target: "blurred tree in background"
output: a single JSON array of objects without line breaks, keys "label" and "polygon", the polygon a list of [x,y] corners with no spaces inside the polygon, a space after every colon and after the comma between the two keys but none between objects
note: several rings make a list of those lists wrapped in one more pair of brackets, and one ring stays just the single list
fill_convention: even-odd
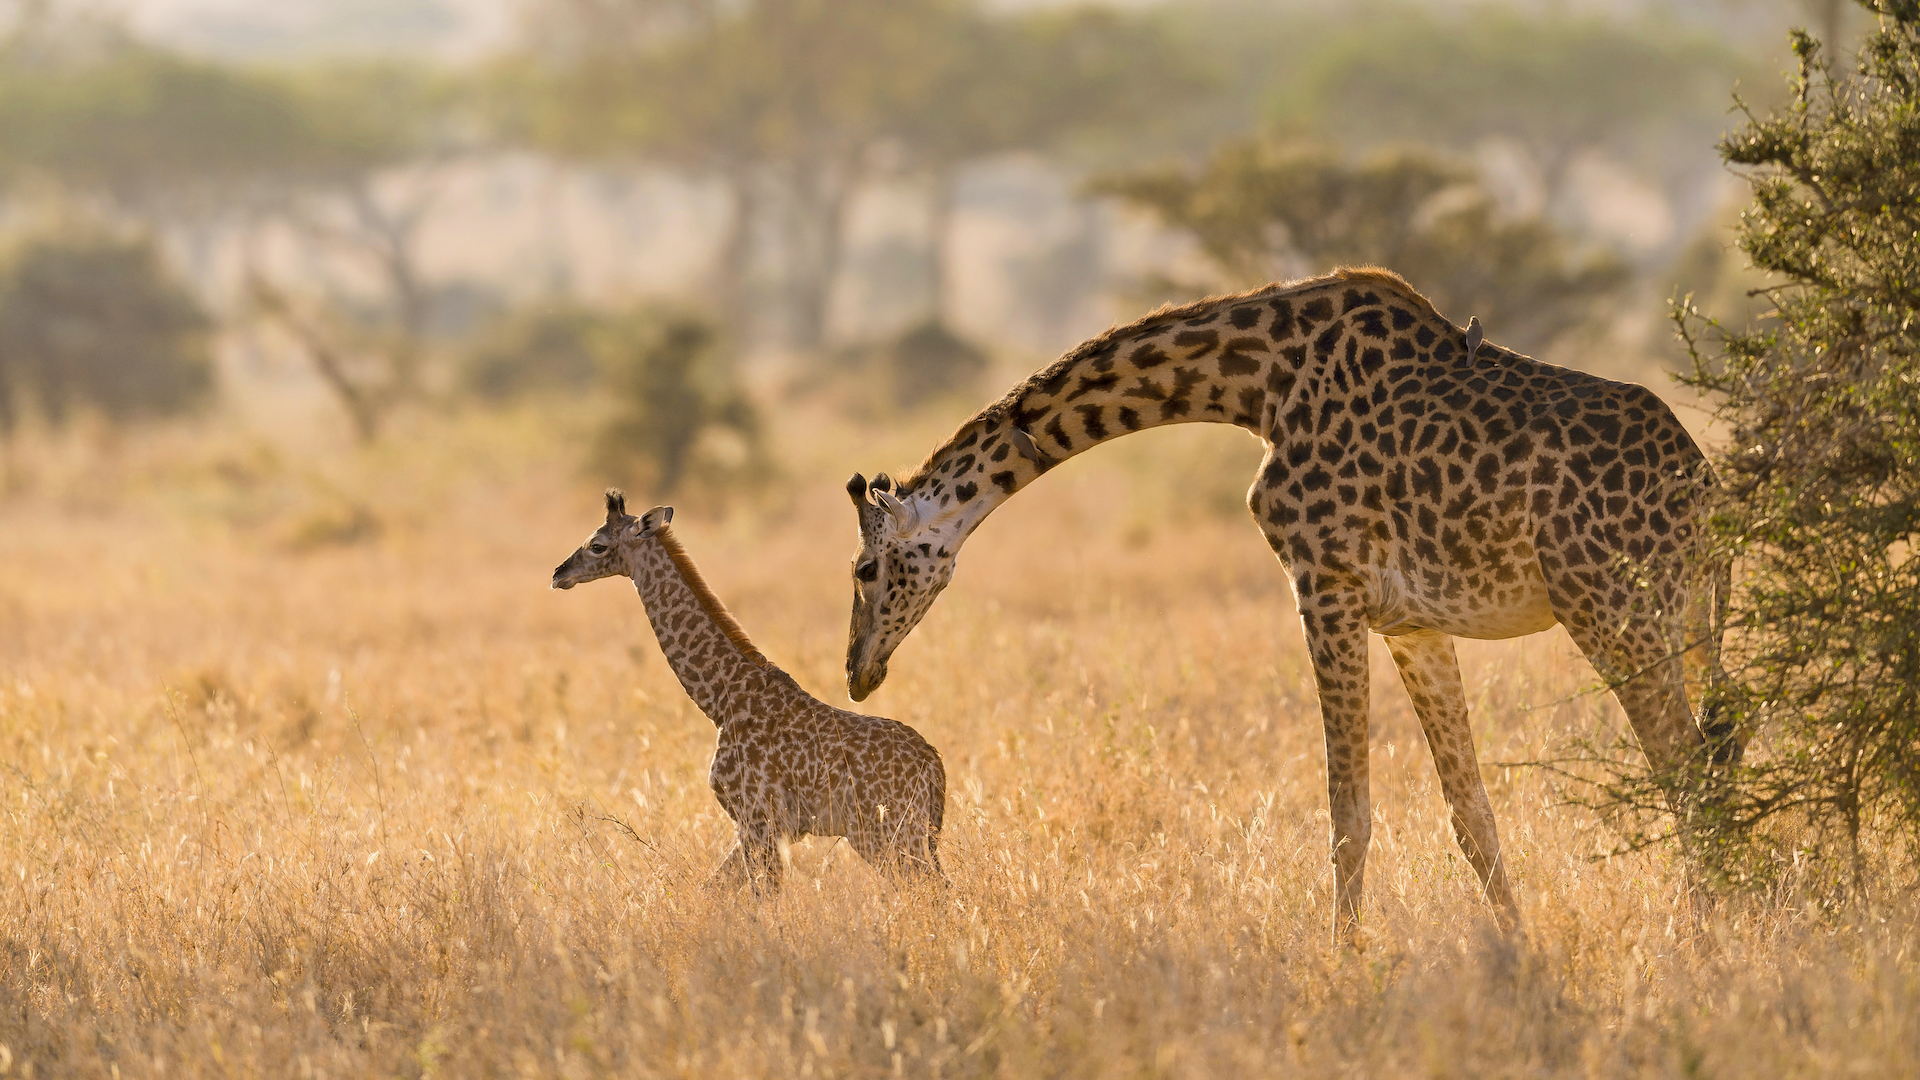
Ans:
[{"label": "blurred tree in background", "polygon": [[497,111],[505,128],[543,148],[578,156],[629,155],[668,161],[718,177],[728,189],[734,208],[712,290],[729,326],[749,328],[766,321],[748,290],[756,244],[777,249],[785,268],[786,341],[805,351],[821,347],[831,287],[841,267],[848,199],[875,171],[921,173],[930,194],[930,318],[944,323],[947,291],[945,257],[956,171],[965,161],[1006,150],[1050,148],[1098,130],[1119,131],[1196,97],[1209,86],[1202,66],[1144,20],[1095,7],[1016,18],[989,15],[963,0],[754,0],[742,4],[693,0],[548,0],[538,21],[541,38],[520,62],[501,67]]},{"label": "blurred tree in background", "polygon": [[[71,0],[24,0],[0,11],[0,183],[15,220],[147,228],[249,355],[298,355],[370,440],[406,402],[431,402],[453,364],[441,299],[457,283],[491,307],[495,295],[625,307],[634,288],[698,295],[727,329],[726,342],[886,364],[890,394],[915,401],[967,383],[984,349],[957,328],[992,327],[993,345],[1046,349],[1103,318],[1120,263],[1157,244],[1073,193],[1078,177],[1171,157],[1203,167],[1187,193],[1140,173],[1128,196],[1210,239],[1208,249],[1238,281],[1371,257],[1406,272],[1444,303],[1489,320],[1502,340],[1537,349],[1609,292],[1609,250],[1648,279],[1712,211],[1698,153],[1722,122],[1720,87],[1746,60],[1731,48],[1666,23],[1479,7],[1445,12],[1389,0],[1360,7],[1193,0],[1137,5],[1008,5],[966,0],[545,0],[527,5],[522,34],[489,60],[441,67],[423,57],[220,60],[169,52]],[[439,228],[448,212],[521,217],[535,203],[548,270],[531,290],[512,266],[492,280],[433,281],[435,271],[496,242]],[[1586,154],[1663,178],[1673,221],[1630,243],[1583,217],[1599,197]],[[671,282],[609,246],[611,232],[575,229],[584,211],[639,238],[675,233],[687,280]],[[1311,189],[1337,230],[1274,202],[1279,171]],[[999,232],[1026,249],[987,255],[972,239]],[[656,204],[637,198],[663,171],[676,177]],[[862,325],[826,354],[830,311],[836,325]],[[1241,216],[1265,214],[1266,230],[1235,235]],[[1371,158],[1381,145],[1420,147]]]},{"label": "blurred tree in background", "polygon": [[223,65],[183,58],[149,47],[109,23],[58,17],[52,5],[35,5],[0,45],[0,182],[14,191],[38,181],[57,185],[70,200],[100,200],[128,213],[155,216],[180,211],[197,197],[230,196],[236,187],[274,174],[290,176],[335,166],[341,149],[314,130],[322,118],[303,108],[291,89],[277,80]]},{"label": "blurred tree in background", "polygon": [[[352,62],[287,73],[277,81],[289,95],[302,140],[290,147],[309,161],[303,168],[286,159],[253,178],[242,228],[247,296],[254,314],[278,322],[306,354],[323,381],[347,409],[362,442],[375,438],[387,414],[396,406],[421,396],[431,292],[418,264],[420,232],[440,194],[447,167],[463,153],[458,93],[426,72],[388,62]],[[261,250],[277,229],[293,234],[310,250],[331,250],[362,271],[372,287],[311,274],[296,287],[277,272]]]},{"label": "blurred tree in background", "polygon": [[608,317],[602,311],[576,304],[539,304],[530,310],[510,313],[481,333],[461,364],[461,387],[485,401],[502,403],[546,392],[583,392],[595,383],[602,371],[595,338]]},{"label": "blurred tree in background", "polygon": [[717,330],[708,320],[695,315],[644,309],[607,322],[595,336],[613,412],[596,435],[591,463],[599,475],[664,496],[672,493],[697,465],[719,482],[745,479],[766,465],[760,449],[760,420],[723,354]]},{"label": "blurred tree in background", "polygon": [[951,330],[945,323],[927,319],[879,341],[856,342],[827,354],[811,373],[811,385],[843,384],[849,400],[861,414],[893,409],[913,409],[948,395],[972,396],[983,391],[980,382],[990,367],[991,356],[986,350]]},{"label": "blurred tree in background", "polygon": [[1584,152],[1603,151],[1652,169],[1672,195],[1685,198],[1690,156],[1680,150],[1709,143],[1723,131],[1726,87],[1748,64],[1734,48],[1661,19],[1634,23],[1561,13],[1542,15],[1486,5],[1466,18],[1440,16],[1430,10],[1403,8],[1389,18],[1360,20],[1332,28],[1276,82],[1270,119],[1283,130],[1305,130],[1352,147],[1386,142],[1417,143],[1455,156],[1490,138],[1519,142],[1538,171],[1550,204],[1564,195],[1573,161]]},{"label": "blurred tree in background", "polygon": [[1198,172],[1169,166],[1109,176],[1095,182],[1092,190],[1117,195],[1154,211],[1165,223],[1190,231],[1233,283],[1241,287],[1326,271],[1337,265],[1375,264],[1399,271],[1456,322],[1477,314],[1498,341],[1535,354],[1594,315],[1628,280],[1624,265],[1603,255],[1576,256],[1569,239],[1539,217],[1515,220],[1502,216],[1472,168],[1418,149],[1382,152],[1352,163],[1337,151],[1319,145],[1250,140],[1224,144]]},{"label": "blurred tree in background", "polygon": [[[1836,78],[1812,38],[1796,33],[1793,47],[1801,62],[1788,106],[1750,120],[1721,144],[1726,161],[1745,170],[1754,195],[1739,230],[1740,248],[1768,277],[1772,316],[1738,329],[1703,323],[1689,303],[1675,313],[1697,361],[1693,382],[1719,399],[1716,418],[1733,432],[1716,464],[1724,487],[1710,535],[1740,569],[1732,606],[1729,707],[1758,748],[1700,812],[1725,866],[1739,873],[1765,869],[1783,848],[1850,861],[1855,884],[1864,887],[1863,834],[1890,840],[1914,854],[1920,844],[1920,244],[1920,5],[1911,0],[1863,3],[1881,21],[1862,46],[1857,75]],[[1640,793],[1627,783],[1613,793],[1630,805]]]},{"label": "blurred tree in background", "polygon": [[[1166,34],[1163,26],[1105,8],[1042,10],[1018,19],[992,18],[976,13],[947,31],[932,86],[922,107],[901,110],[888,131],[926,181],[929,201],[929,331],[947,334],[949,279],[946,266],[959,171],[966,164],[987,155],[1019,150],[1104,154],[1115,144],[1136,145],[1144,131],[1200,101],[1213,98],[1220,79],[1196,48]],[[909,347],[907,353],[925,356],[927,349]]]},{"label": "blurred tree in background", "polygon": [[51,425],[63,425],[77,407],[93,407],[113,419],[181,413],[203,402],[213,389],[213,371],[207,348],[212,324],[191,294],[164,271],[151,245],[105,237],[39,239],[22,245],[0,268],[0,434],[11,434],[23,404],[30,400]]},{"label": "blurred tree in background", "polygon": [[[189,249],[211,245],[221,232],[243,231],[250,293],[256,311],[285,323],[327,386],[341,399],[363,440],[372,438],[391,402],[417,393],[427,309],[414,248],[432,186],[417,184],[394,196],[382,173],[404,162],[417,166],[435,143],[435,123],[448,111],[428,76],[393,64],[352,63],[296,72],[264,72],[175,56],[144,45],[107,24],[59,19],[42,6],[11,33],[0,51],[0,185],[17,200],[52,202],[55,220],[139,222],[151,232],[171,228],[189,237]],[[255,250],[263,233],[277,226],[298,231],[311,243],[337,246],[372,270],[385,292],[369,302],[328,289],[298,290],[277,283]]]},{"label": "blurred tree in background", "polygon": [[762,0],[740,4],[678,0],[552,0],[543,16],[533,72],[516,85],[535,88],[511,118],[536,144],[567,153],[645,155],[710,174],[726,185],[734,206],[714,285],[717,305],[731,325],[748,325],[752,313],[746,289],[755,236],[771,208],[784,207],[778,241],[789,267],[790,341],[806,350],[822,341],[828,290],[840,260],[846,207],[871,146],[884,135],[890,118],[925,106],[960,9],[942,0]]}]

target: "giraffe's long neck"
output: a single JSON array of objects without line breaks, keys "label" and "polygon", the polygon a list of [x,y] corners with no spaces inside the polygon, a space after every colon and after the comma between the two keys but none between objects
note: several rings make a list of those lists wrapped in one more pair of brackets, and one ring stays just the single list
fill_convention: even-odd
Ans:
[{"label": "giraffe's long neck", "polygon": [[[1313,375],[1316,338],[1351,308],[1343,293],[1371,291],[1336,277],[1307,287],[1272,286],[1242,295],[1208,300],[1162,312],[1088,341],[969,420],[901,485],[923,516],[950,522],[956,539],[963,539],[996,507],[1059,462],[1105,441],[1148,428],[1191,421],[1229,423],[1268,438],[1300,381]],[[1038,455],[1022,453],[1025,438]]]},{"label": "giraffe's long neck", "polygon": [[697,706],[718,726],[750,713],[759,694],[791,682],[752,645],[741,628],[708,587],[668,527],[663,525],[652,538],[639,542],[632,551],[633,579],[661,648],[678,681]]}]

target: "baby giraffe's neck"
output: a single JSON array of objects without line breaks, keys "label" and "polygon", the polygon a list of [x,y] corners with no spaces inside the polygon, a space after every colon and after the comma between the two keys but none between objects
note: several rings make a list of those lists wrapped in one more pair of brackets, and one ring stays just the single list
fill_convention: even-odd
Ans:
[{"label": "baby giraffe's neck", "polygon": [[741,628],[709,588],[668,527],[663,525],[652,538],[638,542],[631,551],[633,579],[661,648],[674,674],[695,704],[718,726],[753,712],[754,699],[771,685],[782,682],[779,670],[754,647]]}]

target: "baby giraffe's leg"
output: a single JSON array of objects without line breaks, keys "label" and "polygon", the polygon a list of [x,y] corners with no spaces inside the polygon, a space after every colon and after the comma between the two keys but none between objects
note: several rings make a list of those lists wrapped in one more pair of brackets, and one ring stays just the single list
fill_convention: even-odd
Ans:
[{"label": "baby giraffe's leg", "polygon": [[[856,816],[849,821],[844,835],[849,846],[865,861],[883,873],[893,873],[901,869],[900,853],[893,834],[899,830],[880,826],[878,819],[870,820],[863,816]],[[874,808],[868,807],[864,813],[878,813]]]},{"label": "baby giraffe's leg", "polygon": [[721,864],[710,874],[706,882],[706,888],[722,888],[737,889],[749,881],[749,871],[743,843],[738,839]]},{"label": "baby giraffe's leg", "polygon": [[909,806],[896,842],[906,868],[918,876],[930,876],[943,880],[945,876],[938,859],[937,849],[940,824],[938,811],[933,808],[931,799],[923,792],[908,800]]},{"label": "baby giraffe's leg", "polygon": [[937,837],[925,813],[911,810],[884,825],[849,831],[848,842],[870,865],[886,874],[907,877],[931,876],[944,880],[945,876],[937,858]]},{"label": "baby giraffe's leg", "polygon": [[936,877],[944,881],[946,877],[944,870],[940,863],[938,855],[938,833],[930,829],[925,836],[925,850],[928,865],[932,874]]},{"label": "baby giraffe's leg", "polygon": [[850,847],[876,870],[888,877],[913,875],[926,869],[920,857],[921,848],[917,832],[902,813],[897,800],[891,803],[872,803],[858,811],[850,822],[845,836]]},{"label": "baby giraffe's leg", "polygon": [[918,876],[930,877],[943,882],[947,879],[938,859],[938,834],[925,821],[908,837],[904,848],[907,866]]},{"label": "baby giraffe's leg", "polygon": [[926,855],[934,874],[944,881],[946,876],[938,858],[938,846],[944,818],[945,788],[943,771],[936,770],[935,778],[929,782],[926,800],[926,818],[925,845]]},{"label": "baby giraffe's leg", "polygon": [[779,838],[772,828],[764,826],[750,827],[743,825],[740,830],[740,843],[744,853],[744,860],[756,894],[770,897],[780,891],[783,875],[783,865],[779,850]]}]

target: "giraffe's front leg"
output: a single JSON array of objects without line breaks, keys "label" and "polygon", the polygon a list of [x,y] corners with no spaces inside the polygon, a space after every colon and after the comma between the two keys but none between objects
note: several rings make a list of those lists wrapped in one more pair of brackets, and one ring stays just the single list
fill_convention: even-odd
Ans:
[{"label": "giraffe's front leg", "polygon": [[1368,747],[1369,713],[1369,681],[1366,637],[1368,633],[1362,593],[1347,582],[1304,571],[1296,573],[1296,591],[1307,644],[1313,664],[1323,723],[1327,761],[1332,853],[1336,874],[1335,943],[1351,943],[1358,928],[1371,826]]},{"label": "giraffe's front leg", "polygon": [[736,842],[721,864],[710,874],[705,883],[708,889],[723,888],[736,889],[749,881],[749,871],[743,843],[737,838]]},{"label": "giraffe's front leg", "polygon": [[1477,763],[1463,685],[1451,637],[1428,629],[1386,638],[1387,643],[1421,723],[1449,806],[1455,838],[1478,876],[1503,928],[1512,933],[1520,928],[1519,909],[1512,892],[1502,858],[1496,823]]},{"label": "giraffe's front leg", "polygon": [[784,867],[779,848],[780,838],[770,826],[760,825],[750,826],[742,825],[740,829],[740,845],[748,877],[757,895],[770,896],[778,893],[782,885]]}]

